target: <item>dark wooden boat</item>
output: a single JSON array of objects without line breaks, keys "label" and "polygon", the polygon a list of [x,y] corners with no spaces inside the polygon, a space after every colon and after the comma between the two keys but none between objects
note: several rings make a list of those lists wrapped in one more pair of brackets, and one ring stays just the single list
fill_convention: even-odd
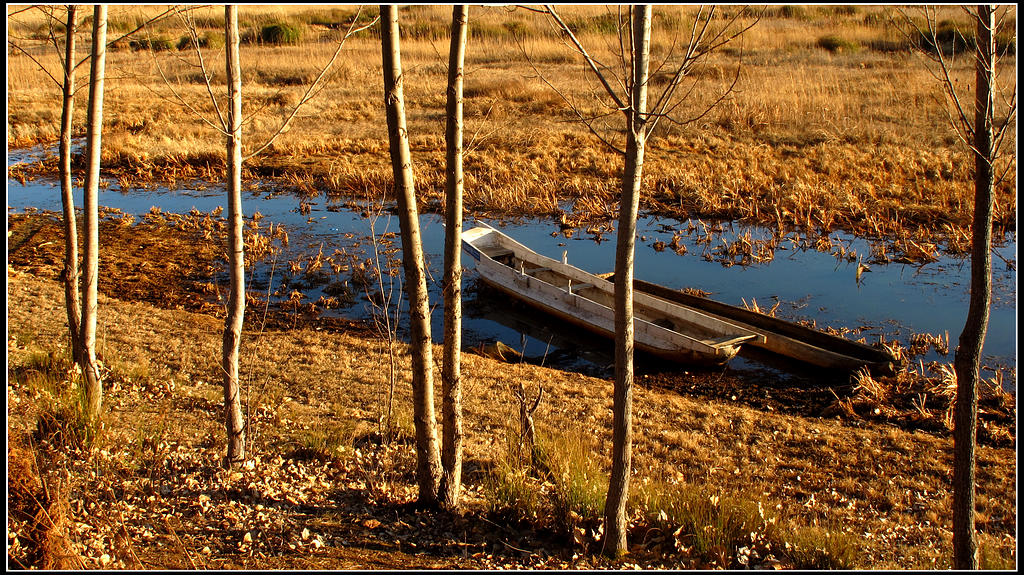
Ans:
[{"label": "dark wooden boat", "polygon": [[[888,351],[760,313],[640,280],[634,280],[635,293],[642,293],[713,315],[741,326],[762,335],[763,339],[749,341],[747,345],[826,369],[845,370],[852,371],[865,368],[878,375],[887,375],[895,372],[896,360]],[[599,276],[614,282],[614,273],[600,274]]]}]

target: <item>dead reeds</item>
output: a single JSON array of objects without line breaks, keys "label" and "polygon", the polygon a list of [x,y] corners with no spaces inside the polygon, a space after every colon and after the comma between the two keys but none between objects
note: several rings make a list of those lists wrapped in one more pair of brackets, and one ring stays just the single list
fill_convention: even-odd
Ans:
[{"label": "dead reeds", "polygon": [[[699,111],[739,69],[741,89],[696,125],[672,127],[651,140],[646,168],[649,185],[642,202],[644,210],[678,218],[731,219],[816,238],[842,230],[876,242],[874,261],[929,261],[941,251],[963,255],[970,244],[971,160],[950,133],[942,106],[933,97],[933,79],[916,61],[882,46],[898,44],[898,34],[888,29],[885,7],[873,7],[850,13],[808,8],[800,19],[771,8],[743,38],[743,49],[716,54],[704,69],[693,72],[703,85],[678,112]],[[535,65],[587,115],[603,115],[590,99],[591,89],[570,56],[538,14],[494,9],[481,11],[467,80],[466,208],[478,214],[551,217],[563,202],[584,200],[608,206],[617,199],[617,159],[573,121],[571,113],[533,71]],[[273,179],[283,190],[351,198],[377,197],[390,181],[375,59],[376,39],[368,33],[350,40],[351,55],[309,110],[269,151],[248,163],[249,176]],[[186,98],[202,91],[172,50],[155,52],[112,52],[112,67],[132,71],[115,78],[107,105],[116,119],[105,136],[104,167],[125,186],[221,179],[224,166],[219,138],[168,102],[152,96],[167,90],[154,73],[157,62]],[[251,6],[253,30],[275,19],[318,30],[295,45],[242,47],[250,53],[246,79],[253,114],[250,129],[254,141],[271,128],[330,49],[334,28],[308,24],[332,18],[316,7],[296,7],[273,13]],[[443,142],[435,120],[443,113],[444,63],[435,38],[422,25],[445,20],[434,6],[415,11],[408,45],[410,130],[423,211],[439,209],[443,177]],[[9,62],[9,138],[15,146],[55,141],[52,116],[58,105],[37,65],[14,52]],[[612,50],[606,12],[580,5],[565,14],[602,50]],[[995,235],[1016,229],[1016,183],[1013,171],[996,189]],[[693,9],[667,6],[658,11],[655,35],[687,29]],[[733,247],[750,255],[730,254],[733,265],[768,261],[770,245]],[[8,176],[17,179],[56,172],[55,158],[38,165],[14,166]],[[29,44],[40,23],[27,17],[10,22]],[[823,37],[836,37],[839,45],[860,45],[862,50],[829,51],[818,44]],[[970,65],[953,61],[955,78],[971,81]],[[163,22],[152,34],[174,37],[173,25]],[[55,55],[38,56],[45,66],[56,66]],[[668,51],[668,44],[656,43],[655,54]],[[198,19],[201,27],[217,21],[212,17]],[[950,10],[951,23],[961,16]]]}]

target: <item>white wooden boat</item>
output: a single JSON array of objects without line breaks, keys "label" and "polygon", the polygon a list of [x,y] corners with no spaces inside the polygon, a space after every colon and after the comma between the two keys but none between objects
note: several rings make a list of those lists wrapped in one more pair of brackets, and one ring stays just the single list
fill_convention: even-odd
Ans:
[{"label": "white wooden boat", "polygon": [[[477,227],[463,232],[463,248],[476,262],[476,268],[482,280],[491,286],[563,320],[604,336],[614,339],[614,283],[563,262],[538,254],[495,229],[488,227]],[[722,365],[734,357],[743,343],[759,340],[763,342],[764,336],[725,320],[637,291],[634,295],[634,345],[638,350],[667,360],[684,363],[711,365]]]}]

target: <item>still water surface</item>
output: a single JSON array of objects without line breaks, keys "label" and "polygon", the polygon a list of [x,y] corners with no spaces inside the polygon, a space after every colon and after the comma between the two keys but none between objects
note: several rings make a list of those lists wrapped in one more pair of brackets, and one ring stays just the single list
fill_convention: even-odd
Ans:
[{"label": "still water surface", "polygon": [[[812,320],[820,327],[860,329],[867,342],[899,340],[906,346],[912,333],[948,334],[953,349],[967,313],[970,264],[968,259],[944,256],[928,264],[875,264],[856,281],[857,264],[817,250],[778,249],[771,263],[727,266],[701,257],[706,247],[686,238],[687,253],[681,256],[668,249],[659,252],[652,247],[658,241],[670,243],[675,230],[685,229],[688,222],[642,216],[639,222],[635,277],[674,288],[692,287],[711,292],[714,299],[736,305],[753,302],[766,309],[778,304],[776,315],[789,320]],[[547,318],[512,305],[478,285],[472,268],[465,273],[464,345],[500,340],[528,356],[543,357],[548,364],[605,375],[612,361],[609,345],[555,324]],[[298,198],[266,188],[243,194],[243,210],[248,217],[257,210],[270,222],[285,225],[291,241],[280,261],[323,248],[325,255],[339,248],[367,258],[372,221],[323,197],[308,200],[310,213],[300,215]],[[560,260],[565,252],[571,264],[595,273],[613,271],[615,234],[609,233],[600,241],[582,231],[567,239],[552,221],[526,219],[507,222],[487,221],[520,242],[545,255]],[[1014,233],[995,249],[993,303],[984,352],[984,364],[992,368],[1016,368],[1016,237]],[[100,192],[99,204],[139,216],[156,206],[166,212],[185,213],[193,208],[206,213],[226,204],[223,189],[121,189],[112,182]],[[429,265],[434,339],[441,338],[440,280],[442,273],[444,229],[440,215],[421,215],[424,250]],[[60,211],[59,187],[52,181],[19,182],[7,180],[8,211],[29,208]],[[871,252],[868,242],[834,232],[831,241],[865,256]],[[749,232],[754,239],[771,237],[767,230],[724,223],[723,237],[729,239]],[[374,222],[376,234],[399,231],[397,218],[384,214]],[[363,301],[334,312],[354,318],[368,318],[369,306]],[[739,357],[728,365],[733,370],[766,370],[763,364]],[[953,358],[930,351],[923,360],[951,363]],[[29,151],[8,154],[8,164],[29,158]],[[314,302],[321,294],[313,288],[305,293]],[[1015,390],[1015,381],[1006,381],[1005,386]],[[463,263],[470,267],[473,260],[464,257]],[[787,373],[775,372],[778,377],[792,377]],[[255,284],[267,279],[257,276]]]}]

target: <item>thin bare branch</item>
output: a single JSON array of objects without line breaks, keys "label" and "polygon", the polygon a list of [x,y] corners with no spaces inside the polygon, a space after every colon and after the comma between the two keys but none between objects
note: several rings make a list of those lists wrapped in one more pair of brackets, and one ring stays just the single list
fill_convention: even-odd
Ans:
[{"label": "thin bare branch", "polygon": [[558,24],[561,29],[568,37],[575,47],[578,52],[583,56],[585,61],[600,81],[607,93],[615,103],[619,110],[624,112],[628,110],[629,106],[625,104],[608,82],[601,70],[604,66],[599,66],[596,60],[592,58],[573,33],[551,5],[546,5],[547,12]]},{"label": "thin bare branch", "polygon": [[[525,48],[517,39],[520,48],[526,57],[528,63],[540,79],[550,88],[568,105],[570,109],[591,133],[610,149],[616,153],[621,155],[625,155],[625,150],[609,141],[593,124],[593,120],[601,118],[606,116],[601,115],[590,118],[586,117],[575,103],[563,92],[547,79],[541,71],[536,66],[526,53]],[[619,113],[619,109],[615,109],[613,113]]]},{"label": "thin bare branch", "polygon": [[654,129],[659,121],[663,118],[667,119],[672,123],[678,125],[687,125],[698,121],[703,118],[724,101],[735,91],[735,87],[738,83],[740,77],[741,67],[738,65],[737,70],[732,82],[727,90],[720,95],[715,101],[711,103],[699,114],[684,121],[679,121],[672,117],[672,112],[681,104],[687,100],[687,98],[679,98],[676,103],[663,112],[657,115],[651,123],[651,127],[647,134],[653,133]]},{"label": "thin bare branch", "polygon": [[[155,23],[172,15],[181,9],[179,6],[172,6],[160,14],[144,22],[130,32],[126,33],[115,39],[107,41],[106,44],[108,47],[147,27],[151,24]],[[88,56],[77,63],[76,67],[88,60]],[[199,8],[202,6],[190,6],[185,10]]]},{"label": "thin bare branch", "polygon": [[[230,132],[227,120],[220,108],[219,102],[213,90],[211,80],[212,76],[207,70],[201,47],[197,29],[191,10],[187,8],[179,12],[179,17],[184,25],[190,36],[190,42],[194,49],[198,62],[198,66],[201,71],[206,89],[218,121],[220,124],[220,131],[226,135]],[[164,75],[157,61],[157,67],[163,78]],[[212,122],[207,121],[207,123],[212,125]]]},{"label": "thin bare branch", "polygon": [[531,12],[542,14],[550,14],[546,8],[542,9],[539,9],[529,5],[514,5],[513,7],[516,9],[522,9]]},{"label": "thin bare branch", "polygon": [[244,160],[250,159],[266,149],[283,133],[288,130],[290,124],[302,107],[320,91],[319,86],[324,78],[332,68],[348,39],[352,36],[377,24],[379,16],[375,17],[369,24],[356,27],[361,12],[361,8],[356,11],[348,30],[343,36],[331,58],[321,70],[317,77],[311,84],[301,99],[294,107],[289,115],[274,134],[261,146],[246,156]]},{"label": "thin bare branch", "polygon": [[12,16],[16,16],[25,12],[39,8],[36,6],[31,6],[31,5],[8,13],[8,18],[9,20]]},{"label": "thin bare branch", "polygon": [[62,81],[53,76],[41,61],[40,61],[30,53],[12,40],[8,40],[8,47],[17,51],[28,57],[31,61],[37,65],[41,71],[53,81],[58,87],[62,86]]},{"label": "thin bare branch", "polygon": [[[618,22],[616,35],[619,41],[619,50],[617,54],[621,70],[620,75],[627,80],[622,85],[626,93],[630,93],[629,79],[633,77],[629,68],[632,64],[632,60],[623,56],[632,52],[632,34],[622,34],[623,29],[622,12],[620,5],[617,14],[617,18]],[[633,8],[629,7],[627,16],[627,20],[631,19],[631,13]],[[628,41],[628,47],[623,41]]]},{"label": "thin bare branch", "polygon": [[211,83],[211,75],[207,72],[195,29],[195,25],[189,13],[190,9],[186,8],[177,13],[190,36],[190,40],[199,60],[198,66],[201,70],[207,92],[219,124],[211,120],[203,113],[186,100],[175,88],[174,84],[167,76],[154,54],[154,63],[157,71],[167,88],[171,91],[173,98],[169,98],[151,88],[146,84],[142,84],[155,96],[165,101],[177,104],[192,113],[198,120],[212,128],[220,134],[227,136],[229,132],[227,122],[220,109],[219,103],[213,91]]},{"label": "thin bare branch", "polygon": [[1016,158],[1015,154],[1010,157],[1005,168],[999,176],[994,179],[993,185],[996,186],[1001,185],[1006,179],[1011,172],[1015,174]]},{"label": "thin bare branch", "polygon": [[[1007,116],[1002,122],[998,124],[994,139],[994,149],[998,151],[1001,149],[1008,128],[1015,125],[1016,110],[1016,85],[1014,85],[1014,91],[1012,103],[1010,104]],[[993,123],[994,127],[996,124],[994,121]]]},{"label": "thin bare branch", "polygon": [[960,101],[960,98],[950,74],[950,66],[946,61],[938,39],[938,26],[936,22],[936,15],[934,7],[929,11],[926,7],[924,10],[927,23],[928,23],[928,33],[933,46],[935,47],[935,56],[939,65],[939,69],[942,75],[942,81],[947,91],[947,95],[951,98],[955,109],[961,122],[965,128],[965,132],[973,137],[974,131],[973,122],[970,121]]},{"label": "thin bare branch", "polygon": [[[763,12],[759,13],[752,22],[730,35],[725,34],[746,10],[742,10],[733,15],[727,23],[705,43],[704,39],[708,32],[710,23],[714,17],[716,7],[712,7],[705,18],[701,18],[703,6],[698,12],[690,31],[690,39],[687,45],[686,54],[676,70],[669,84],[651,107],[653,120],[647,134],[653,133],[661,118],[668,118],[670,122],[679,125],[685,125],[699,120],[707,115],[734,91],[739,79],[742,65],[738,66],[735,77],[727,90],[699,114],[685,121],[678,121],[671,117],[671,113],[683,102],[688,100],[688,95],[692,92],[693,86],[684,97],[675,99],[676,103],[672,103],[682,79],[699,60],[732,41],[750,29],[759,22]],[[703,24],[698,31],[698,22],[703,20]]]}]

